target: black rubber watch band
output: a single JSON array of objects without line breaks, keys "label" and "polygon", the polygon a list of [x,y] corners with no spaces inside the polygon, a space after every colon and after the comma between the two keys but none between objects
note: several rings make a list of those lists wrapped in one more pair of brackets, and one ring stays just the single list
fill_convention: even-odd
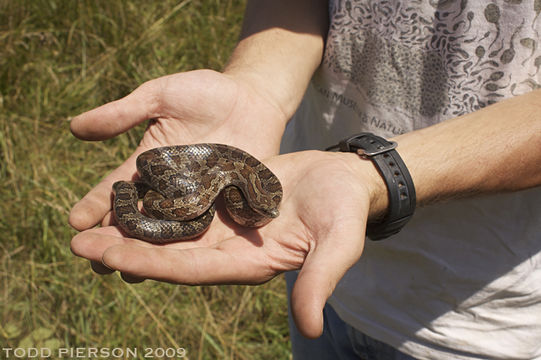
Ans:
[{"label": "black rubber watch band", "polygon": [[329,148],[326,150],[338,149],[343,152],[353,152],[358,154],[362,157],[372,160],[384,180],[388,190],[389,202],[388,212],[380,222],[374,223],[369,223],[367,227],[367,236],[372,240],[380,240],[386,238],[399,232],[410,219],[414,212],[416,204],[416,196],[413,181],[405,164],[395,149],[397,144],[384,139],[371,133],[360,133],[343,140],[339,144]]}]

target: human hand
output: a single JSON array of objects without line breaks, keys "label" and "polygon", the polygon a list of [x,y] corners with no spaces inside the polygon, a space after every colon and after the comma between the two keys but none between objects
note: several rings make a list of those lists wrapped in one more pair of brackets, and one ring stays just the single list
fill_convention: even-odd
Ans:
[{"label": "human hand", "polygon": [[151,279],[180,284],[260,284],[285,271],[300,269],[300,273],[292,294],[292,310],[300,331],[308,337],[316,337],[321,334],[323,322],[322,311],[325,302],[346,270],[360,257],[363,248],[366,223],[372,204],[377,203],[377,195],[384,185],[371,162],[360,160],[356,154],[309,151],[272,157],[265,163],[278,176],[283,186],[284,195],[280,209],[281,216],[259,229],[243,228],[229,220],[220,209],[209,230],[198,239],[159,246],[123,237],[117,226],[108,226],[83,231],[72,239],[72,249],[74,253],[94,261],[102,261],[108,268],[120,271],[129,279]]},{"label": "human hand", "polygon": [[110,220],[111,196],[111,186],[115,181],[130,179],[136,174],[135,161],[137,155],[148,149],[161,146],[205,142],[214,142],[223,143],[241,148],[260,158],[276,154],[286,120],[278,105],[272,101],[272,97],[259,92],[247,83],[230,76],[208,70],[200,70],[162,77],[145,83],[124,98],[104,105],[75,117],[71,123],[71,129],[74,135],[84,140],[101,140],[113,137],[148,119],[152,119],[137,149],[124,163],[106,177],[74,206],[70,214],[69,222],[76,230],[84,230],[92,227],[98,223],[108,224]]}]

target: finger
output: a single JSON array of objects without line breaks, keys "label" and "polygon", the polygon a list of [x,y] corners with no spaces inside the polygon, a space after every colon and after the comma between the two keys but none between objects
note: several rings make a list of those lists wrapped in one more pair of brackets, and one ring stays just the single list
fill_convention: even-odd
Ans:
[{"label": "finger", "polygon": [[[103,264],[102,262],[92,261],[91,262],[91,267],[94,272],[100,275],[108,275],[115,272],[115,270],[111,269]],[[132,276],[128,274],[121,273],[121,276],[124,281],[130,283],[140,283],[144,281],[146,279],[133,276]]]},{"label": "finger", "polygon": [[119,134],[146,120],[157,116],[157,110],[159,106],[158,95],[160,87],[160,79],[156,79],[141,85],[130,94],[123,98],[103,105],[79,115],[72,119],[70,126],[72,133],[77,137],[84,140],[101,140],[110,138]]},{"label": "finger", "polygon": [[346,233],[335,232],[330,234],[331,238],[319,242],[313,251],[309,253],[295,283],[291,297],[293,317],[300,332],[308,338],[316,338],[320,336],[323,330],[323,309],[327,300],[344,274],[360,257],[364,243],[364,229],[364,225],[359,224]]},{"label": "finger", "polygon": [[113,215],[113,213],[114,212],[110,211],[106,213],[106,214],[102,219],[100,223],[100,226],[103,227],[112,226],[116,225],[116,220]]},{"label": "finger", "polygon": [[266,269],[256,246],[252,245],[245,239],[239,239],[235,238],[222,243],[222,246],[209,248],[201,247],[182,250],[162,247],[145,248],[133,245],[120,245],[109,248],[103,255],[102,262],[109,267],[139,278],[147,278],[181,284],[195,285],[210,284],[258,284],[269,280],[274,275]]},{"label": "finger", "polygon": [[[103,264],[102,262],[92,261],[91,262],[91,267],[94,272],[100,275],[108,275],[115,272],[115,270],[111,269]],[[124,281],[130,283],[140,283],[144,281],[146,279],[133,276],[132,276],[128,274],[121,273],[121,276]]]},{"label": "finger", "polygon": [[[72,238],[71,245],[71,251],[76,255],[85,258],[94,262],[102,264],[102,256],[106,249],[112,246],[123,244],[136,244],[145,247],[150,247],[154,245],[145,243],[139,240],[124,237],[117,227],[102,227],[81,232]],[[101,271],[101,269],[96,265],[96,269]]]},{"label": "finger", "polygon": [[136,172],[135,162],[137,157],[144,149],[138,148],[125,162],[107,176],[78,202],[73,207],[69,216],[69,224],[78,231],[89,229],[104,219],[107,213],[111,210],[112,198],[112,184],[117,181],[121,180],[132,179]]},{"label": "finger", "polygon": [[[211,246],[217,242],[214,235],[209,237],[206,233],[201,237],[189,240],[180,241],[163,245],[157,245],[137,239],[129,238],[125,237],[118,227],[114,226],[107,226],[84,231],[76,235],[71,242],[71,249],[74,254],[105,266],[102,262],[103,253],[112,246],[130,244],[145,248],[162,247],[170,247],[178,250],[206,246]],[[98,273],[104,273],[108,270],[103,269],[97,265],[93,265]],[[110,273],[111,268],[107,268]]]}]

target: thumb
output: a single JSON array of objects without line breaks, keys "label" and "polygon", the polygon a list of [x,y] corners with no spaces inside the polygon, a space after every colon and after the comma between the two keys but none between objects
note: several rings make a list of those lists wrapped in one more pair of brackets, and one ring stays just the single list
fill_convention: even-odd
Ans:
[{"label": "thumb", "polygon": [[145,83],[140,86],[131,93],[123,98],[103,105],[79,115],[71,120],[70,128],[73,134],[77,137],[84,140],[102,140],[113,137],[150,118],[156,117],[158,106],[159,108],[159,78]]},{"label": "thumb", "polygon": [[321,241],[307,257],[295,283],[291,296],[292,313],[297,327],[304,336],[310,338],[318,338],[323,332],[323,309],[327,300],[331,295],[339,281],[345,273],[360,257],[364,244],[364,235],[365,231],[364,224],[358,232],[351,232],[347,235],[331,234],[332,238]]}]

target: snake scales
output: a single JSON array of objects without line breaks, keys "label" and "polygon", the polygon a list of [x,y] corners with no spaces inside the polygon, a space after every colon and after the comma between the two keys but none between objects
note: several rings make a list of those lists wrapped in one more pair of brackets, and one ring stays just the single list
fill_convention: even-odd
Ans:
[{"label": "snake scales", "polygon": [[[233,220],[241,225],[249,227],[260,227],[279,215],[278,207],[282,197],[282,188],[278,179],[269,169],[253,156],[239,149],[226,145],[206,143],[202,144],[170,146],[151,149],[139,155],[135,162],[141,179],[135,182],[119,181],[113,184],[114,199],[113,210],[116,221],[126,235],[153,243],[161,244],[194,238],[207,230],[214,216],[215,208],[214,203],[219,194],[223,193],[226,209]],[[145,215],[138,210],[138,200],[142,198]]]}]

